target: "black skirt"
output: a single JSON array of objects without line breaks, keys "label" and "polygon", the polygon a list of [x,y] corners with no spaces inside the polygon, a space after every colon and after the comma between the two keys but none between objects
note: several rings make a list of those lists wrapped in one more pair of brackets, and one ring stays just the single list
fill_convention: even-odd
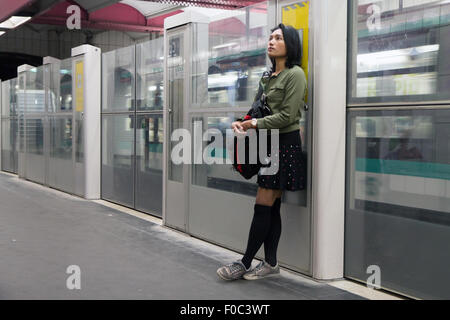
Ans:
[{"label": "black skirt", "polygon": [[262,175],[260,170],[259,174],[258,172],[257,183],[260,188],[270,189],[292,191],[304,190],[306,186],[306,158],[303,154],[302,149],[300,134],[298,130],[292,132],[281,134],[279,136],[279,153],[274,156],[279,158],[279,171],[274,175]]}]

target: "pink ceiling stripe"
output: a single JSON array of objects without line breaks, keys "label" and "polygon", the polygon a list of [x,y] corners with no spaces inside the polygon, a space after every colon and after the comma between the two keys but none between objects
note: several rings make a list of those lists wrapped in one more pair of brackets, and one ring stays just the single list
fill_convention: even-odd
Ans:
[{"label": "pink ceiling stripe", "polygon": [[104,8],[103,8],[91,13],[88,19],[93,22],[97,21],[117,23],[124,24],[146,26],[146,19],[139,11],[132,7],[121,3],[117,3]]},{"label": "pink ceiling stripe", "polygon": [[[144,26],[124,24],[110,22],[106,22],[96,21],[98,22],[83,20],[82,19],[81,24],[82,29],[89,29],[112,30],[122,31],[137,32],[150,32],[155,31],[162,32],[164,27],[154,26]],[[33,23],[51,25],[65,25],[66,22],[66,18],[60,17],[38,17],[33,20]]]},{"label": "pink ceiling stripe", "polygon": [[0,0],[0,22],[2,22],[7,19],[14,14],[24,7],[34,2],[36,0],[13,0],[15,1],[7,0]]},{"label": "pink ceiling stripe", "polygon": [[81,19],[84,20],[88,18],[88,15],[85,9],[83,8],[74,1],[65,1],[56,4],[50,9],[43,14],[40,15],[40,17],[66,17],[70,16],[67,13],[67,8],[72,5],[77,5],[80,7],[81,11]]}]

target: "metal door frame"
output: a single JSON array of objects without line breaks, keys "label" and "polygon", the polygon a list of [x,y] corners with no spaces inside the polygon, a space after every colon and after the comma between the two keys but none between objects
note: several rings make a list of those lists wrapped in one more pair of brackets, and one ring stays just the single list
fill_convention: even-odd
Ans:
[{"label": "metal door frame", "polygon": [[[163,223],[166,224],[167,220],[167,205],[169,198],[175,196],[169,194],[168,190],[169,176],[169,171],[171,132],[172,125],[170,122],[170,114],[173,113],[173,107],[169,105],[169,97],[168,58],[168,45],[169,37],[179,34],[183,34],[183,58],[184,62],[183,109],[183,116],[182,114],[183,124],[178,128],[189,129],[188,122],[188,114],[187,109],[191,99],[191,81],[190,77],[191,71],[191,22],[165,31],[164,40],[165,45],[164,62],[164,84],[165,90],[163,119],[164,125],[163,177]],[[177,226],[170,226],[180,229],[184,232],[189,233],[189,194],[190,166],[183,163],[182,176],[183,203],[184,213],[184,229]],[[172,183],[180,183],[173,180]]]}]

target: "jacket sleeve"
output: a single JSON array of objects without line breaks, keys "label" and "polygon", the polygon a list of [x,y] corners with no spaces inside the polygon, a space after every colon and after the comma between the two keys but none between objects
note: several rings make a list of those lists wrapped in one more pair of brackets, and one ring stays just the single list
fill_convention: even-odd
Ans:
[{"label": "jacket sleeve", "polygon": [[280,112],[263,118],[258,120],[257,128],[264,129],[281,129],[288,126],[294,122],[297,115],[304,100],[305,89],[306,85],[304,78],[299,72],[293,72],[287,79],[285,86],[285,94],[284,99],[281,105]]}]

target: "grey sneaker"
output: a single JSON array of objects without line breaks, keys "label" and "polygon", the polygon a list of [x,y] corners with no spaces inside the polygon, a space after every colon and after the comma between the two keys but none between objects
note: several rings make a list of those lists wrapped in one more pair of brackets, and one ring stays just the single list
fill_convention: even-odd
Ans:
[{"label": "grey sneaker", "polygon": [[247,280],[256,280],[269,277],[276,276],[280,274],[280,269],[278,264],[274,267],[264,261],[261,261],[254,269],[244,275],[243,278]]},{"label": "grey sneaker", "polygon": [[244,274],[248,272],[249,272],[250,268],[246,269],[244,265],[241,261],[236,261],[228,265],[222,267],[217,270],[217,273],[220,278],[227,281],[241,279]]}]

